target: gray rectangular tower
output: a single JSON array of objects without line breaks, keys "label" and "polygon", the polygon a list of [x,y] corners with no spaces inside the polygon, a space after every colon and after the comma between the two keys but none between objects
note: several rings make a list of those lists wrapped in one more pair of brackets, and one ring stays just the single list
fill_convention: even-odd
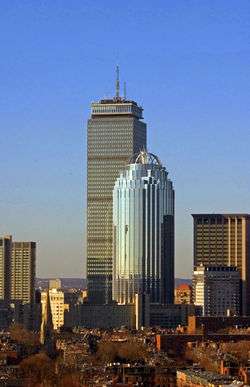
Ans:
[{"label": "gray rectangular tower", "polygon": [[95,303],[107,303],[111,301],[112,295],[112,256],[113,240],[112,217],[112,193],[116,179],[119,175],[119,171],[128,163],[133,154],[146,147],[146,124],[142,121],[142,113],[143,109],[134,101],[130,101],[120,97],[118,93],[115,98],[108,100],[102,100],[97,103],[92,103],[91,108],[91,117],[88,121],[88,138],[87,143],[88,149],[87,194],[87,265],[88,297],[90,302]]}]

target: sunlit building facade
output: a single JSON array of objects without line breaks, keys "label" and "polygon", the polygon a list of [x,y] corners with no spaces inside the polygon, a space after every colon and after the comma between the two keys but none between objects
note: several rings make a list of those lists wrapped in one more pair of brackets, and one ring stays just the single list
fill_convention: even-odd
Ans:
[{"label": "sunlit building facade", "polygon": [[113,259],[113,299],[122,304],[134,303],[136,294],[149,294],[150,302],[163,303],[173,303],[174,293],[174,192],[172,182],[168,177],[168,173],[156,156],[146,151],[142,151],[133,157],[130,164],[124,170],[116,181],[113,193],[113,216],[114,236]]},{"label": "sunlit building facade", "polygon": [[53,329],[56,330],[63,326],[64,324],[64,312],[67,307],[64,302],[64,295],[63,291],[60,290],[55,288],[50,288],[50,289],[41,293],[42,314],[43,316],[46,312],[47,308],[48,298],[49,297],[51,311],[52,317]]},{"label": "sunlit building facade", "polygon": [[119,175],[119,171],[124,168],[134,153],[146,146],[146,125],[142,120],[142,115],[143,109],[135,102],[120,97],[118,92],[116,97],[112,99],[100,101],[91,105],[91,117],[88,121],[88,136],[87,145],[88,149],[87,188],[87,264],[88,298],[91,303],[107,303],[111,301],[112,297],[112,246],[113,242],[112,219],[112,193],[115,181]]}]

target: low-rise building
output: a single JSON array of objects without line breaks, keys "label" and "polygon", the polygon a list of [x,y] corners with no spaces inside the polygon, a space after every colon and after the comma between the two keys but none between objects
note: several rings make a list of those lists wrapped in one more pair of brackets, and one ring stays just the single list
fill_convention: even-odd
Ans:
[{"label": "low-rise building", "polygon": [[188,284],[184,283],[179,285],[175,288],[175,304],[191,304],[192,302],[192,287]]},{"label": "low-rise building", "polygon": [[204,316],[225,316],[229,315],[236,316],[240,314],[240,274],[238,270],[235,266],[205,266],[201,265],[194,268],[193,279],[193,290],[194,304],[202,307]]}]

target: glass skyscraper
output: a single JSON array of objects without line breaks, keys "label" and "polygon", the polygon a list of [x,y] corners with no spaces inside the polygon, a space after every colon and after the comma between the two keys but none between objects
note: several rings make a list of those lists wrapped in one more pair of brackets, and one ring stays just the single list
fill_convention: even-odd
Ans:
[{"label": "glass skyscraper", "polygon": [[142,115],[143,109],[135,102],[119,97],[119,89],[114,99],[102,100],[91,105],[91,117],[88,121],[88,149],[87,194],[87,265],[88,297],[90,302],[97,303],[106,303],[111,301],[112,297],[112,253],[113,237],[112,214],[112,193],[115,181],[119,175],[119,171],[125,166],[134,153],[139,152],[142,148],[146,147],[146,125],[142,120]]},{"label": "glass skyscraper", "polygon": [[143,150],[132,158],[131,162],[124,170],[116,181],[113,192],[113,209],[114,243],[113,256],[114,260],[113,269],[113,299],[120,303],[134,303],[136,294],[150,294],[150,302],[161,303],[173,303],[174,283],[174,192],[172,182],[168,177],[168,173],[156,156]]}]

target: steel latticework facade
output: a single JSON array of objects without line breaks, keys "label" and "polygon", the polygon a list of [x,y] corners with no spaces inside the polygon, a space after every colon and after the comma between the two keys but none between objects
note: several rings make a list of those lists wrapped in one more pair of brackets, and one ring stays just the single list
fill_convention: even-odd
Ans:
[{"label": "steel latticework facade", "polygon": [[90,302],[97,303],[106,303],[112,300],[112,248],[113,242],[112,219],[112,192],[114,187],[115,181],[119,175],[119,171],[124,168],[130,158],[133,154],[141,149],[146,147],[146,125],[142,120],[142,109],[134,102],[117,97],[110,100],[103,100],[97,103],[92,104],[91,117],[88,122],[88,156],[87,187],[87,265],[88,297]]},{"label": "steel latticework facade", "polygon": [[168,177],[168,173],[156,156],[143,151],[138,156],[131,160],[131,164],[122,172],[116,182],[113,193],[114,248],[113,253],[114,262],[113,273],[113,299],[120,303],[134,303],[136,294],[150,294],[150,302],[165,303],[173,303],[174,283],[174,192],[172,182]]}]

